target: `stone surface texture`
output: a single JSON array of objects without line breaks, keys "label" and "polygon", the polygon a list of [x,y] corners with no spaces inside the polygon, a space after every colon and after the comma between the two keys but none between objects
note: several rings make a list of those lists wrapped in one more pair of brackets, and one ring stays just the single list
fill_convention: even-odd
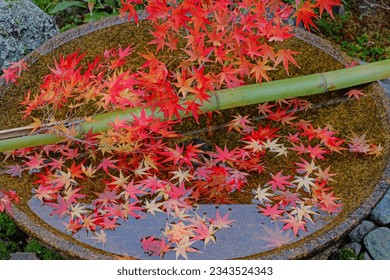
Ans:
[{"label": "stone surface texture", "polygon": [[18,252],[14,253],[11,253],[10,256],[10,260],[39,260],[39,259],[35,253],[29,252]]},{"label": "stone surface texture", "polygon": [[[379,203],[375,207],[367,219],[363,221],[349,233],[348,237],[347,244],[340,248],[346,248],[355,254],[355,259],[372,260],[390,260],[390,225],[388,221],[390,213],[390,205],[389,201],[390,197],[390,185],[387,184],[388,189],[385,195]],[[390,85],[388,88],[386,84],[381,82],[381,84],[387,93],[390,95]],[[332,259],[340,257],[341,253],[341,249],[330,257]]]},{"label": "stone surface texture", "polygon": [[17,61],[30,52],[38,47],[47,40],[59,32],[54,20],[31,2],[26,0],[0,0],[0,69],[7,66],[7,63]]},{"label": "stone surface texture", "polygon": [[384,197],[380,202],[374,209],[371,214],[372,218],[373,221],[381,225],[390,225],[390,191],[388,191]]},{"label": "stone surface texture", "polygon": [[371,221],[365,220],[354,229],[350,232],[349,237],[350,238],[352,242],[356,242],[358,243],[362,242],[364,238],[368,233],[377,228],[375,224]]},{"label": "stone surface texture", "polygon": [[380,227],[373,231],[368,234],[364,239],[364,243],[368,252],[374,260],[389,260],[390,258],[390,229],[386,227]]},{"label": "stone surface texture", "polygon": [[346,247],[353,251],[356,254],[354,255],[359,255],[361,251],[362,247],[359,243],[355,242],[351,243],[350,243],[346,245]]}]

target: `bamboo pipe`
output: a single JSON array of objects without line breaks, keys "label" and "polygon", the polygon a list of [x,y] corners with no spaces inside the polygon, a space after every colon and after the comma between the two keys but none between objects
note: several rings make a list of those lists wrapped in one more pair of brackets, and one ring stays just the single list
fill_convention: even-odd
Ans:
[{"label": "bamboo pipe", "polygon": [[[212,95],[209,102],[200,107],[201,111],[205,113],[210,111],[221,110],[265,102],[298,97],[312,95],[345,88],[380,80],[390,77],[390,59],[380,61],[344,69],[280,80],[273,81],[260,84],[252,84],[230,89],[221,90]],[[25,135],[33,129],[30,127],[23,127],[4,131],[0,131],[0,152],[10,151],[16,149],[57,143],[65,138],[52,134]],[[115,119],[124,120],[131,120],[133,114],[137,114],[142,110],[141,106],[123,111],[119,111],[100,114],[92,119],[92,121],[86,121],[75,125],[80,135],[91,130],[95,133],[106,131]],[[147,114],[152,114],[151,109],[145,108]],[[162,118],[163,114],[154,112],[155,115]],[[12,138],[16,136],[20,137]]]}]

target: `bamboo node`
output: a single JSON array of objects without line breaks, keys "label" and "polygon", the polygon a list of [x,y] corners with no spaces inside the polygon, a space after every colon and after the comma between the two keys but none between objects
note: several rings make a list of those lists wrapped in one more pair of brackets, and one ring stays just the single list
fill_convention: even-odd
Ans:
[{"label": "bamboo node", "polygon": [[320,77],[323,83],[322,82],[321,86],[323,89],[323,93],[326,93],[328,90],[328,85],[327,80],[323,73],[318,73],[318,74]]}]

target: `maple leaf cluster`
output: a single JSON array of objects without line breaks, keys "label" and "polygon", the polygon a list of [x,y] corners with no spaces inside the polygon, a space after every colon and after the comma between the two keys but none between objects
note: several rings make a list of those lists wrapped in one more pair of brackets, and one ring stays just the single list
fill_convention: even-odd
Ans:
[{"label": "maple leaf cluster", "polygon": [[[8,153],[7,157],[16,159],[18,164],[8,166],[5,172],[12,176],[21,176],[24,171],[36,176],[34,197],[53,209],[51,214],[66,220],[65,226],[67,231],[74,234],[81,230],[91,231],[96,242],[106,243],[106,231],[113,230],[128,219],[141,219],[148,215],[166,215],[169,221],[160,236],[146,236],[141,241],[146,255],[163,257],[167,252],[174,252],[177,257],[188,258],[187,253],[200,253],[200,243],[216,242],[216,232],[231,225],[227,213],[222,216],[218,211],[216,217],[200,216],[191,208],[198,203],[234,203],[235,194],[251,192],[261,214],[283,224],[283,231],[291,230],[294,236],[305,230],[307,222],[314,222],[314,217],[322,212],[332,213],[340,211],[342,205],[339,198],[334,195],[333,186],[335,174],[331,173],[330,166],[321,166],[332,152],[361,152],[347,147],[369,145],[365,137],[352,136],[351,141],[338,138],[338,133],[329,126],[315,128],[310,122],[297,118],[296,112],[307,110],[311,105],[305,100],[291,99],[262,104],[257,107],[266,120],[258,124],[248,116],[235,116],[225,127],[227,133],[240,134],[241,140],[231,147],[211,146],[205,149],[206,143],[201,141],[180,141],[184,138],[172,128],[178,121],[164,120],[145,110],[133,115],[132,120],[115,120],[107,131],[94,134],[87,132],[81,141],[72,141],[43,147],[21,149]],[[268,163],[269,158],[287,157],[291,154],[301,159],[291,163],[293,167],[285,170],[275,170]],[[254,186],[250,178],[264,173],[269,179]],[[289,135],[279,135],[280,125],[288,127]]]},{"label": "maple leaf cluster", "polygon": [[[299,66],[293,56],[299,53],[290,49],[276,48],[274,43],[283,41],[294,36],[294,29],[287,23],[289,18],[297,18],[297,24],[303,22],[306,27],[314,26],[311,20],[318,17],[316,11],[322,14],[324,10],[331,14],[333,6],[341,5],[339,0],[295,1],[295,4],[287,4],[281,1],[247,1],[151,0],[146,2],[147,21],[151,24],[150,34],[154,37],[148,44],[154,46],[155,54],[151,50],[144,53],[137,52],[145,61],[141,67],[133,70],[127,63],[127,57],[136,50],[132,46],[122,49],[106,51],[102,57],[98,57],[86,67],[82,62],[83,54],[74,53],[60,58],[51,69],[51,73],[45,77],[37,93],[28,94],[22,104],[26,106],[25,118],[29,116],[33,110],[43,110],[46,117],[40,122],[55,121],[57,111],[66,105],[68,118],[73,118],[84,108],[89,108],[90,115],[113,110],[144,106],[163,113],[166,118],[178,118],[190,113],[197,119],[202,105],[209,100],[214,91],[223,88],[232,88],[243,85],[246,81],[251,80],[260,83],[264,80],[269,81],[268,72],[274,70],[280,65],[289,73],[289,65]],[[136,0],[122,1],[122,13],[138,22],[135,6],[143,2]],[[172,55],[160,55],[166,48]],[[8,75],[6,80],[14,80],[13,75]]]},{"label": "maple leaf cluster", "polygon": [[233,221],[228,219],[229,212],[222,217],[221,216],[218,210],[217,210],[215,218],[210,218],[205,215],[202,217],[197,214],[191,214],[184,210],[176,209],[170,222],[163,231],[162,236],[160,237],[153,236],[145,237],[141,240],[142,247],[147,255],[152,256],[158,256],[163,257],[167,252],[171,251],[175,252],[176,258],[180,256],[188,260],[187,252],[196,253],[201,253],[200,249],[194,247],[194,243],[200,240],[204,243],[205,248],[210,241],[215,243],[216,241],[215,233],[219,230],[230,226]]},{"label": "maple leaf cluster", "polygon": [[44,119],[35,118],[34,123],[38,121],[40,123],[55,122],[59,112],[63,114],[60,118],[70,120],[80,116],[80,112],[87,112],[92,116],[99,113],[121,109],[136,107],[142,105],[140,95],[142,94],[133,86],[137,84],[135,77],[136,73],[131,73],[131,69],[124,70],[123,67],[126,64],[128,56],[133,52],[133,48],[130,46],[124,49],[121,48],[117,49],[106,50],[102,56],[97,56],[92,62],[88,62],[86,68],[82,59],[86,55],[75,52],[65,56],[60,56],[58,62],[56,59],[53,67],[49,67],[51,72],[43,78],[38,91],[35,93],[29,91],[26,95],[24,101],[20,104],[25,106],[24,115],[25,119],[30,116],[32,112],[40,110],[44,112]]}]

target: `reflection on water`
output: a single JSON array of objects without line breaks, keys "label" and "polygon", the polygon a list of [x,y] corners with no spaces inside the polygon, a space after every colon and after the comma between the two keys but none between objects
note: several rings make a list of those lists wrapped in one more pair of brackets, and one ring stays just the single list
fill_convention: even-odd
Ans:
[{"label": "reflection on water", "polygon": [[[204,243],[195,243],[193,247],[198,249],[203,253],[187,253],[189,259],[227,259],[243,257],[262,252],[296,241],[312,233],[321,228],[332,220],[336,216],[327,214],[315,215],[313,219],[315,223],[307,223],[306,228],[307,232],[300,231],[296,238],[291,229],[282,231],[283,223],[273,221],[269,218],[259,213],[256,204],[210,205],[212,204],[202,204],[195,210],[197,214],[215,217],[217,209],[221,214],[229,212],[229,220],[234,220],[229,228],[223,228],[215,233],[216,243],[210,242],[204,248]],[[124,222],[120,221],[121,225],[112,231],[107,231],[107,240],[104,245],[95,241],[92,237],[91,233],[81,230],[73,236],[76,240],[111,253],[145,259],[160,259],[159,256],[150,257],[144,253],[140,240],[148,236],[159,236],[169,222],[165,213],[156,213],[156,217],[149,214],[140,219],[130,219]],[[46,223],[60,231],[65,232],[63,222],[67,224],[68,218],[65,216],[62,221],[56,216],[50,216],[52,209],[48,206],[44,205],[37,199],[30,199],[29,204],[30,208]],[[163,259],[175,259],[175,252],[168,252]]]}]

